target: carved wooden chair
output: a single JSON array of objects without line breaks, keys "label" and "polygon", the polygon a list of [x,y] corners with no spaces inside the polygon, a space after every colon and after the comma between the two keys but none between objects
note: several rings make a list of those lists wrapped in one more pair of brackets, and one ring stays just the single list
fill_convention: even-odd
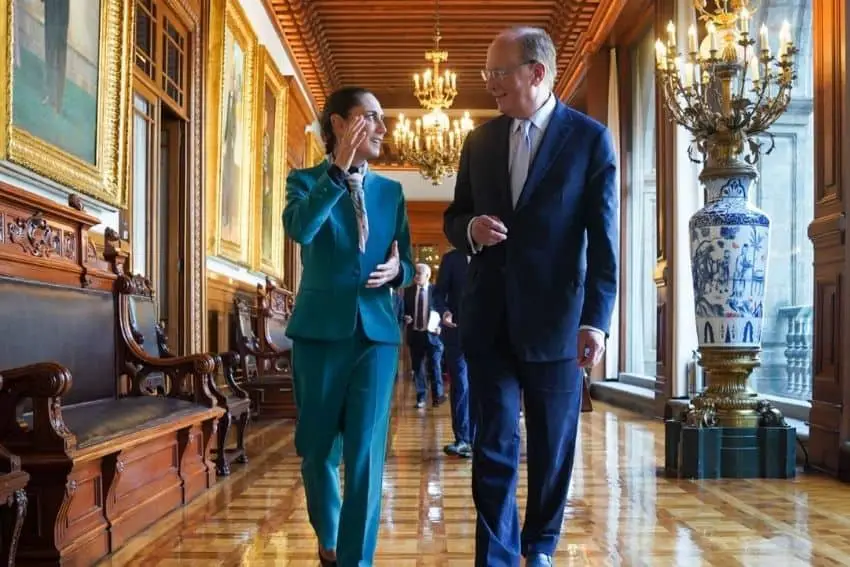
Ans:
[{"label": "carved wooden chair", "polygon": [[294,407],[289,357],[276,349],[270,348],[266,339],[264,318],[265,292],[262,285],[258,285],[257,300],[258,311],[257,326],[261,332],[255,333],[251,307],[240,297],[234,298],[234,311],[237,321],[235,328],[237,348],[241,361],[243,379],[241,386],[248,391],[252,402],[252,409],[256,417],[281,418],[293,418],[295,413],[289,406]]},{"label": "carved wooden chair", "polygon": [[283,374],[291,375],[291,355],[292,341],[285,335],[294,304],[294,296],[292,292],[278,286],[267,277],[264,291],[258,284],[259,312],[258,325],[263,343],[270,351],[276,353],[276,369]]},{"label": "carved wooden chair", "polygon": [[[241,357],[235,352],[227,352],[220,355],[222,371],[220,375],[222,379],[218,381],[213,389],[213,395],[217,398],[219,406],[225,408],[226,413],[219,421],[216,463],[217,475],[224,476],[230,475],[230,465],[234,462],[245,464],[248,460],[244,444],[245,434],[251,413],[249,394],[235,381],[235,373]],[[227,437],[232,423],[236,421],[236,447],[231,449],[226,448]]]},{"label": "carved wooden chair", "polygon": [[[28,501],[25,489],[29,481],[29,475],[21,470],[20,459],[6,450],[3,446],[0,446],[0,567],[14,567],[17,548],[27,510]],[[2,387],[2,376],[0,376],[0,387]]]},{"label": "carved wooden chair", "polygon": [[297,416],[292,375],[291,358],[292,341],[286,335],[287,326],[292,313],[294,302],[294,295],[289,291],[278,286],[267,276],[265,287],[257,286],[258,313],[257,324],[262,350],[270,355],[266,359],[266,366],[261,370],[265,375],[271,377],[267,381],[271,386],[264,389],[261,402],[264,411],[271,417],[290,418],[294,420]]},{"label": "carved wooden chair", "polygon": [[[220,363],[219,358],[209,354],[193,354],[185,356],[176,356],[169,349],[160,323],[157,317],[153,291],[149,281],[140,275],[121,275],[118,281],[120,330],[124,339],[121,343],[124,367],[120,369],[126,391],[132,395],[166,395],[191,401],[205,405],[215,406],[217,401],[213,393],[215,387],[213,375]],[[193,376],[191,382],[185,379],[187,374]]]},{"label": "carved wooden chair", "polygon": [[[124,276],[119,283],[123,299],[120,313],[126,313],[126,323],[122,327],[133,339],[127,343],[130,356],[150,358],[169,361],[188,360],[197,360],[201,357],[211,358],[214,366],[207,374],[204,382],[195,385],[194,389],[179,392],[180,397],[196,400],[196,391],[199,387],[204,392],[201,398],[212,397],[226,412],[219,421],[216,455],[216,473],[222,477],[230,474],[230,462],[247,463],[244,445],[244,436],[250,416],[250,401],[247,393],[234,381],[234,372],[240,357],[235,353],[192,355],[185,357],[178,357],[170,350],[164,329],[157,317],[153,291],[148,280],[139,276]],[[133,388],[151,393],[155,391],[162,394],[169,387],[186,388],[186,382],[169,380],[165,372],[154,372],[138,377],[138,372],[131,363],[127,369]],[[233,421],[237,422],[236,449],[226,450],[225,443]]]}]

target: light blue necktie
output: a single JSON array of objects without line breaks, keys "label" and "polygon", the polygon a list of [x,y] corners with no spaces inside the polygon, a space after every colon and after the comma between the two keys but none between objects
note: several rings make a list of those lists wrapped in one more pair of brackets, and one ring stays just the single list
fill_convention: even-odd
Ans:
[{"label": "light blue necktie", "polygon": [[515,208],[518,201],[527,178],[531,160],[531,155],[532,151],[530,130],[533,124],[530,120],[523,120],[519,124],[514,134],[519,138],[517,142],[515,151],[511,165],[510,177],[511,187],[512,202]]}]

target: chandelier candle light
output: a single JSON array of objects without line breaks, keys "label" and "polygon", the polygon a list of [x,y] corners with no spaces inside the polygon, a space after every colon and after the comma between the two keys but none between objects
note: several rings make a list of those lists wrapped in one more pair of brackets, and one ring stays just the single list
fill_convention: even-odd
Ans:
[{"label": "chandelier candle light", "polygon": [[760,157],[773,149],[773,138],[768,129],[787,109],[795,76],[795,48],[787,21],[781,27],[778,52],[772,52],[767,26],[761,25],[756,42],[749,27],[757,6],[748,0],[713,0],[714,10],[707,9],[707,0],[693,0],[701,20],[705,21],[706,36],[699,44],[696,27],[689,27],[684,56],[679,51],[674,23],[668,23],[666,40],[656,41],[656,75],[666,113],[693,136],[688,152],[692,161],[704,164],[699,178],[705,189],[705,206],[692,216],[689,223],[692,272],[700,361],[708,376],[708,388],[693,399],[684,420],[691,427],[754,428],[785,423],[780,413],[765,402],[760,402],[747,380],[760,361],[770,224],[768,216],[748,202],[749,192],[758,174],[755,165]]},{"label": "chandelier candle light", "polygon": [[462,118],[451,120],[445,111],[451,107],[458,92],[456,84],[457,80],[456,74],[448,69],[441,72],[440,65],[448,60],[448,51],[440,49],[439,12],[437,9],[434,42],[434,49],[425,52],[425,59],[431,62],[432,68],[425,71],[421,76],[417,73],[413,75],[414,93],[421,107],[429,112],[422,118],[416,119],[415,129],[411,126],[410,119],[400,113],[393,134],[395,144],[401,159],[417,166],[424,178],[431,180],[433,185],[439,185],[444,177],[452,175],[456,170],[464,140],[474,125],[468,112],[464,112]]}]

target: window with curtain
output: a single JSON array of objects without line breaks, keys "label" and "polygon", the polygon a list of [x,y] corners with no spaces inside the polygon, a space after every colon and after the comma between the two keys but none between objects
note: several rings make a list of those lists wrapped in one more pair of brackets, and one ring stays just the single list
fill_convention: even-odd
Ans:
[{"label": "window with curtain", "polygon": [[624,161],[627,166],[627,190],[624,201],[626,213],[626,227],[625,274],[622,292],[626,305],[626,315],[623,327],[628,337],[625,346],[623,369],[626,374],[649,377],[654,377],[656,364],[656,289],[653,276],[656,262],[656,190],[655,73],[654,30],[650,29],[630,51],[631,89],[631,117],[630,150]]},{"label": "window with curtain", "polygon": [[751,202],[763,210],[771,219],[771,239],[768,258],[766,295],[764,306],[764,322],[762,364],[753,374],[752,385],[760,393],[806,401],[810,399],[812,383],[812,347],[813,247],[806,233],[814,215],[812,3],[808,0],[766,0],[755,15],[750,29],[758,30],[764,23],[768,29],[772,52],[776,53],[779,46],[779,32],[784,20],[789,22],[794,42],[799,47],[797,80],[792,89],[789,108],[770,129],[774,137],[775,146],[771,154],[763,157],[758,164],[759,177],[750,198]]}]

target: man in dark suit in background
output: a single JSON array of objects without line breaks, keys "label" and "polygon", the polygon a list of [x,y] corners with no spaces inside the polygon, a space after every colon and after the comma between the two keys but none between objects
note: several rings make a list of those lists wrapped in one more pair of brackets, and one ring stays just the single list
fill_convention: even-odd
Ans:
[{"label": "man in dark suit in background", "polygon": [[469,386],[466,360],[461,347],[459,334],[461,297],[466,278],[469,256],[458,249],[453,249],[445,254],[442,259],[435,287],[435,302],[442,317],[442,330],[441,335],[445,351],[445,361],[451,380],[450,396],[453,434],[455,438],[454,442],[444,447],[446,454],[468,458],[472,455],[472,438],[470,419]]},{"label": "man in dark suit in background", "polygon": [[[472,254],[462,308],[461,338],[470,371],[472,414],[477,420],[473,453],[472,492],[477,510],[476,567],[516,567],[524,554],[528,567],[550,567],[558,543],[572,471],[582,393],[581,368],[593,367],[602,357],[617,289],[618,239],[618,203],[614,146],[610,132],[602,125],[561,103],[553,92],[557,53],[550,37],[540,28],[514,28],[501,33],[489,46],[483,78],[503,115],[476,128],[465,141],[457,174],[454,199],[444,214],[444,231],[453,245]],[[520,532],[516,498],[519,452],[518,419],[521,395],[524,401],[527,445],[528,493],[525,521]]]},{"label": "man in dark suit in background", "polygon": [[419,263],[415,267],[414,284],[406,288],[404,298],[404,319],[407,324],[407,338],[416,391],[416,408],[425,408],[426,392],[426,366],[431,379],[432,406],[437,407],[446,401],[447,397],[444,393],[441,366],[443,346],[440,336],[439,316],[436,311],[437,306],[434,299],[434,288],[429,282],[431,271],[427,265]]}]

